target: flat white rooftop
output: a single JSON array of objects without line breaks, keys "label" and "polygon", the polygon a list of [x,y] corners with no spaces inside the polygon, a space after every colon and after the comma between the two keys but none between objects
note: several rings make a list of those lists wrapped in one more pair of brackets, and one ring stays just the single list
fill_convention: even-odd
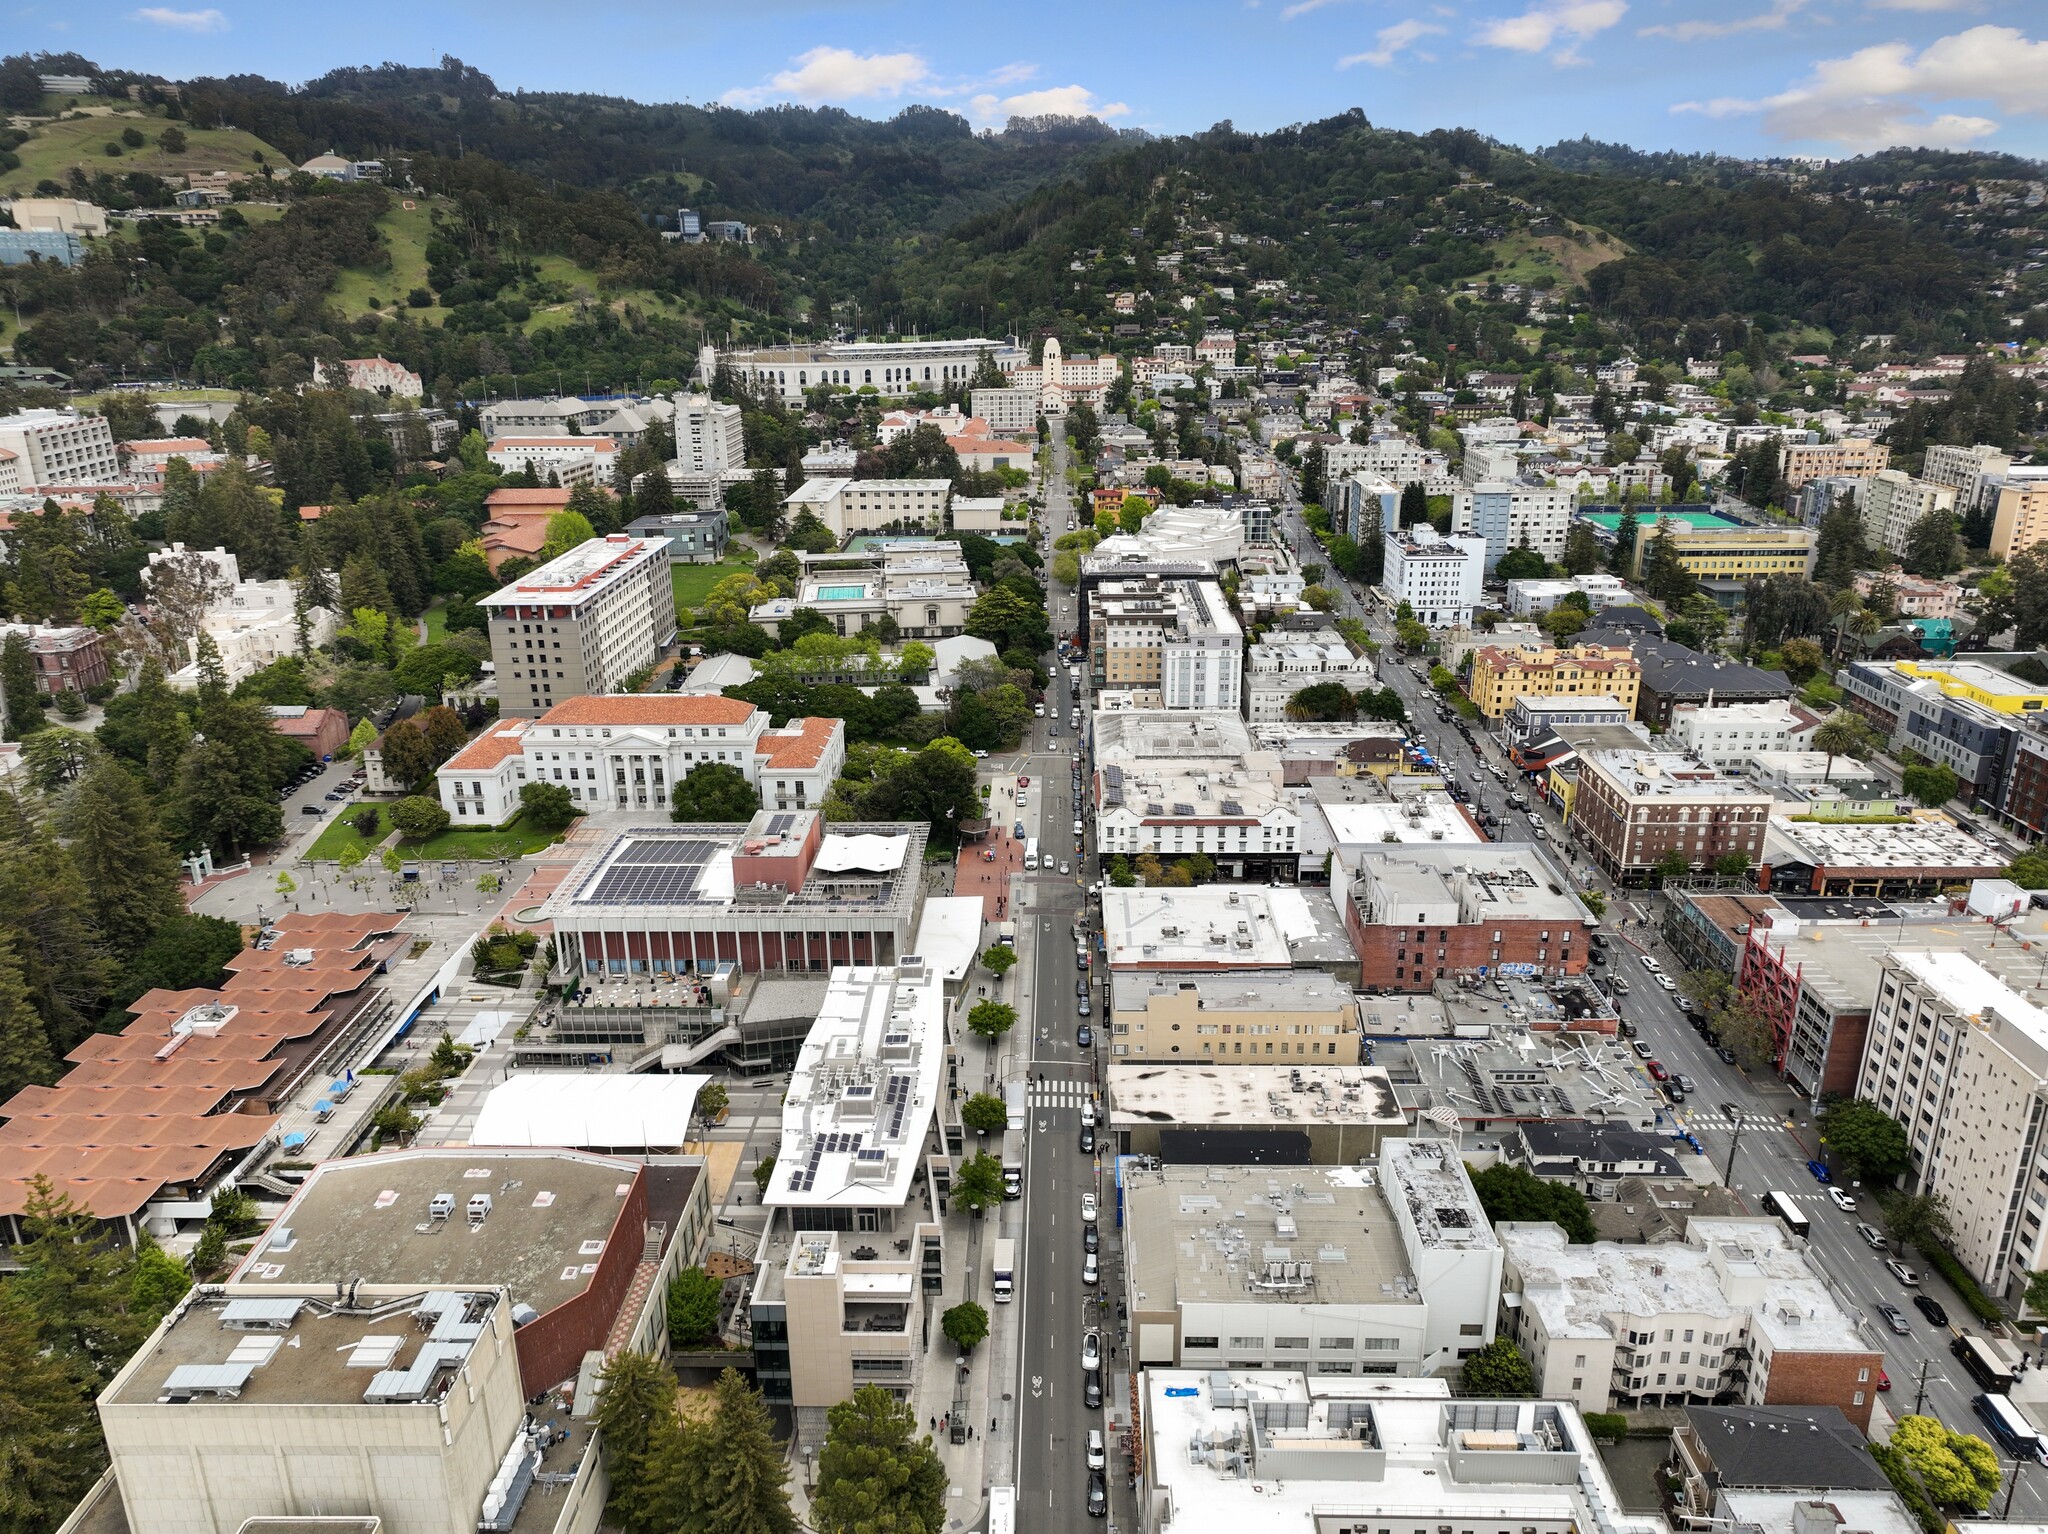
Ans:
[{"label": "flat white rooftop", "polygon": [[1336,845],[1349,847],[1376,846],[1390,843],[1437,844],[1449,843],[1480,844],[1485,840],[1446,793],[1408,796],[1396,803],[1318,803]]},{"label": "flat white rooftop", "polygon": [[2021,1028],[2037,1046],[2048,1050],[2048,1013],[1968,955],[1952,952],[1904,951],[1893,955],[1900,966],[1972,1020],[1981,1020],[1986,1012],[1995,1011],[2000,1019]]},{"label": "flat white rooftop", "polygon": [[1146,1485],[1166,1500],[1163,1524],[1176,1534],[1328,1534],[1381,1524],[1407,1531],[1446,1523],[1481,1534],[1575,1534],[1664,1534],[1663,1520],[1626,1515],[1580,1417],[1569,1403],[1451,1400],[1445,1380],[1394,1377],[1309,1379],[1299,1373],[1154,1369],[1145,1372]]},{"label": "flat white rooftop", "polygon": [[536,604],[576,606],[607,589],[617,581],[656,560],[666,563],[670,539],[663,537],[640,538],[619,534],[588,540],[484,598],[480,605],[500,607]]},{"label": "flat white rooftop", "polygon": [[937,973],[921,962],[894,967],[844,967],[833,969],[822,1009],[802,1048],[785,1098],[777,1160],[763,1200],[770,1207],[884,1208],[901,1206],[910,1192],[935,1111],[945,1056],[943,985]]},{"label": "flat white rooftop", "polygon": [[1187,1064],[1111,1064],[1107,1078],[1109,1119],[1113,1128],[1127,1130],[1143,1126],[1230,1127],[1310,1123],[1395,1127],[1406,1122],[1387,1072],[1376,1067],[1305,1065],[1290,1069],[1191,1062]]},{"label": "flat white rooftop", "polygon": [[1104,889],[1103,894],[1103,928],[1110,968],[1138,965],[1161,968],[1182,966],[1287,968],[1293,963],[1289,942],[1268,889],[1210,886],[1181,889]]},{"label": "flat white rooftop", "polygon": [[1771,841],[1789,844],[1813,863],[1835,867],[1862,868],[2002,869],[2010,858],[1983,840],[1943,820],[1919,819],[1893,824],[1856,824],[1822,821],[1798,821],[1774,815],[1769,824]]}]

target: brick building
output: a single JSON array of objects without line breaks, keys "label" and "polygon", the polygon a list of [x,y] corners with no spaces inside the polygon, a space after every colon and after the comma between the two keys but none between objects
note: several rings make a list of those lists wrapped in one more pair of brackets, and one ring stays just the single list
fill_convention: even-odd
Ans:
[{"label": "brick building", "polygon": [[1360,964],[1359,984],[1366,990],[1429,992],[1437,982],[1518,965],[1521,973],[1572,974],[1583,972],[1589,960],[1586,933],[1593,918],[1539,849],[1528,845],[1429,845],[1370,848],[1354,853],[1355,866],[1341,853],[1333,866],[1332,891]]},{"label": "brick building", "polygon": [[1726,855],[1741,854],[1752,864],[1761,858],[1773,796],[1742,781],[1725,778],[1680,753],[1643,748],[1609,748],[1581,753],[1579,780],[1570,823],[1573,831],[1609,876],[1625,881],[1643,878],[1673,851],[1683,855],[1688,868],[1707,867]]},{"label": "brick building", "polygon": [[53,627],[38,625],[0,625],[0,635],[18,633],[26,636],[35,666],[38,689],[53,698],[67,691],[82,693],[111,679],[111,670],[102,634],[88,626]]}]

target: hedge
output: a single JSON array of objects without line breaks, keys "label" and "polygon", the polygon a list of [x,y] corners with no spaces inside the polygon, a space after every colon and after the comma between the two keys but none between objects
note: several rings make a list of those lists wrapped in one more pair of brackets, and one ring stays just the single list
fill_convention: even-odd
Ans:
[{"label": "hedge", "polygon": [[1922,1257],[1952,1285],[1978,1320],[1988,1325],[2003,1322],[2005,1313],[1985,1295],[1975,1280],[1946,1248],[1936,1243],[1926,1243],[1919,1247]]},{"label": "hedge", "polygon": [[1625,1414],[1588,1412],[1583,1414],[1583,1419],[1590,1435],[1597,1439],[1618,1440],[1628,1436],[1628,1420]]}]

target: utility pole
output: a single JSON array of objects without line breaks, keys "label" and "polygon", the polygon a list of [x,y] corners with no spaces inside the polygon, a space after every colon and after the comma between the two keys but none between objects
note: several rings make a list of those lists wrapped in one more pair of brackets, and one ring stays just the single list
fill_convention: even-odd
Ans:
[{"label": "utility pole", "polygon": [[1913,1414],[1918,1415],[1922,1414],[1928,1381],[1928,1372],[1931,1366],[1932,1359],[1924,1358],[1920,1361]]},{"label": "utility pole", "polygon": [[2013,1463],[2012,1473],[2007,1489],[2004,1505],[2001,1511],[2001,1520],[2006,1519],[2009,1515],[2015,1493],[2020,1482],[2025,1461],[2016,1457]]},{"label": "utility pole", "polygon": [[1743,1119],[1739,1105],[1732,1102],[1724,1102],[1721,1107],[1729,1116],[1731,1127],[1731,1141],[1724,1170],[1724,1186],[1733,1187],[1733,1167],[1743,1125]]}]

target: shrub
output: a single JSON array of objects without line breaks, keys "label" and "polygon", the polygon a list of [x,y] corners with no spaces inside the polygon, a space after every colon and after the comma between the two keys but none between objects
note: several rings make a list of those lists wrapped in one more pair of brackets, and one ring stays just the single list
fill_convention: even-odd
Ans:
[{"label": "shrub", "polygon": [[1597,1439],[1619,1439],[1625,1437],[1628,1429],[1627,1417],[1620,1413],[1598,1413],[1588,1412],[1582,1416],[1590,1435]]},{"label": "shrub", "polygon": [[1980,1286],[1944,1246],[1927,1242],[1919,1247],[1924,1260],[1944,1277],[1962,1298],[1965,1304],[1981,1323],[1994,1324],[2005,1319],[2003,1311],[1984,1294]]}]

